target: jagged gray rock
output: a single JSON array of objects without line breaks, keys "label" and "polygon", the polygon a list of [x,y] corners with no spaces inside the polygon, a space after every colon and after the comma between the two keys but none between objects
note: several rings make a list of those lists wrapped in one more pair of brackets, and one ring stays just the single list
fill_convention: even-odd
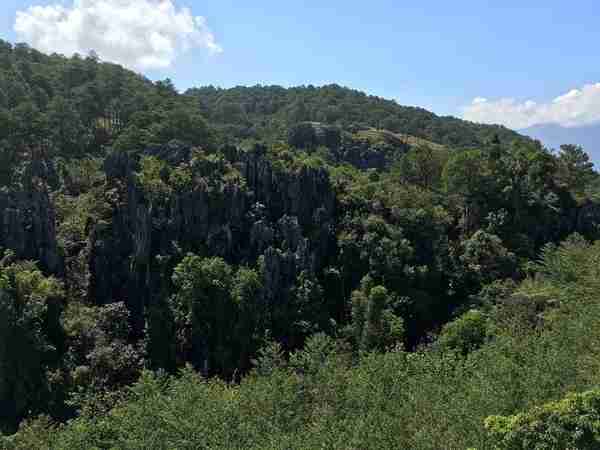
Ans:
[{"label": "jagged gray rock", "polygon": [[[266,301],[284,301],[301,270],[314,273],[319,255],[327,254],[335,243],[335,195],[326,169],[305,167],[293,172],[276,171],[265,156],[264,148],[258,146],[249,152],[229,151],[229,157],[240,157],[235,161],[246,181],[241,184],[231,181],[213,181],[203,178],[197,179],[191,189],[183,192],[172,192],[164,203],[155,204],[145,196],[135,177],[136,162],[129,156],[119,152],[108,155],[104,165],[108,179],[107,200],[112,209],[110,219],[93,224],[88,241],[90,277],[89,300],[96,304],[125,301],[134,319],[134,328],[141,330],[144,309],[165,287],[173,267],[188,252],[209,256],[220,256],[234,264],[255,264],[262,254]],[[186,148],[152,148],[149,153],[159,158],[176,152],[175,162],[186,163]]]},{"label": "jagged gray rock", "polygon": [[342,139],[341,134],[341,130],[337,127],[317,122],[301,122],[291,127],[288,132],[288,143],[297,148],[315,148],[321,146],[326,147],[331,149],[335,149],[339,147]]},{"label": "jagged gray rock", "polygon": [[63,273],[64,266],[62,258],[59,253],[56,236],[56,214],[49,195],[49,188],[47,180],[55,183],[56,171],[51,163],[34,157],[23,172],[22,181],[16,188],[3,188],[0,192],[0,216],[1,220],[0,241],[0,247],[12,250],[18,259],[28,259],[38,261],[40,266],[45,272],[59,275]]}]

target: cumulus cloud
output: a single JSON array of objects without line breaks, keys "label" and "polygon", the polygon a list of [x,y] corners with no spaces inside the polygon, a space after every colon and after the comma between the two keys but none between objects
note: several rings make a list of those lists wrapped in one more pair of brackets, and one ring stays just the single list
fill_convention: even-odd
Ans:
[{"label": "cumulus cloud", "polygon": [[23,11],[18,11],[14,27],[18,39],[43,52],[50,53],[61,53],[69,56],[75,53],[86,54],[93,50],[104,60],[118,63],[138,70],[168,68],[178,55],[193,48],[202,48],[213,54],[223,51],[217,43],[204,18],[199,16],[193,16],[189,8],[177,8],[171,0],[75,0],[70,7],[57,4],[45,6],[32,6]]},{"label": "cumulus cloud", "polygon": [[470,105],[463,109],[463,118],[475,122],[501,124],[514,129],[522,129],[537,125],[553,124],[565,127],[578,127],[600,123],[600,83],[586,85],[579,89],[574,89],[548,103],[538,103],[530,100],[520,102],[511,98],[500,99],[492,101],[482,97],[475,98]]}]

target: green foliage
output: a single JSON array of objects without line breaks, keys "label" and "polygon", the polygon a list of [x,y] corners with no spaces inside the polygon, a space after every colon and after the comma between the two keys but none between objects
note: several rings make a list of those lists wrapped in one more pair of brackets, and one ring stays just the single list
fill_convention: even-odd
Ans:
[{"label": "green foliage", "polygon": [[486,419],[485,424],[498,449],[532,449],[536,450],[549,449],[597,449],[600,445],[600,391],[592,390],[579,394],[570,394],[562,400],[550,403],[510,417],[492,416]]},{"label": "green foliage", "polygon": [[179,331],[178,344],[182,352],[189,355],[188,359],[194,362],[196,367],[206,371],[211,367],[225,369],[225,364],[230,356],[231,347],[227,345],[230,337],[231,321],[233,317],[233,303],[231,297],[232,268],[221,258],[210,258],[204,259],[198,256],[190,254],[175,268],[172,279],[177,292],[171,299],[174,320]]},{"label": "green foliage", "polygon": [[188,107],[181,106],[167,112],[152,126],[151,130],[156,138],[156,143],[166,143],[172,140],[176,139],[192,145],[211,145],[211,136],[208,125],[198,111]]},{"label": "green foliage", "polygon": [[149,156],[144,156],[140,162],[140,170],[138,173],[138,180],[143,190],[149,197],[152,202],[159,202],[168,198],[171,191],[168,181],[168,171],[167,164],[163,161],[155,157]]},{"label": "green foliage", "polygon": [[348,231],[342,231],[338,237],[341,255],[344,259],[344,266],[350,279],[351,284],[355,284],[359,277],[368,274],[373,278],[384,283],[389,283],[396,287],[400,287],[406,279],[407,267],[413,255],[413,249],[410,242],[404,236],[403,230],[399,227],[388,223],[381,217],[375,215],[371,215],[364,219],[356,219],[349,223]]},{"label": "green foliage", "polygon": [[404,327],[402,319],[393,312],[394,300],[384,286],[370,286],[371,280],[363,280],[363,288],[352,293],[352,321],[350,327],[350,334],[356,349],[367,352],[377,350],[383,351],[397,345],[401,346],[404,335]]},{"label": "green foliage", "polygon": [[193,149],[190,161],[173,167],[164,160],[154,156],[144,156],[140,159],[139,170],[136,175],[140,186],[150,202],[157,206],[164,206],[172,196],[192,191],[198,186],[207,184],[212,188],[210,192],[218,196],[224,185],[234,185],[244,188],[245,182],[238,169],[228,162],[222,153],[207,153],[198,149]]},{"label": "green foliage", "polygon": [[[275,139],[285,140],[289,129],[303,122],[314,122],[337,126],[348,131],[357,128],[386,128],[395,133],[402,133],[453,147],[477,147],[491,141],[494,136],[499,136],[502,141],[508,143],[525,139],[504,127],[480,125],[448,117],[439,117],[423,109],[401,106],[394,102],[335,85],[320,87],[308,86],[287,89],[277,86],[238,87],[231,89],[221,89],[212,87],[194,88],[187,91],[186,95],[202,102],[208,120],[216,124],[223,134],[243,136],[250,134],[257,138],[268,140]],[[302,125],[305,131],[311,142],[312,136],[308,126]]]},{"label": "green foliage", "polygon": [[322,371],[323,366],[327,364],[334,364],[338,362],[335,361],[339,348],[337,341],[324,333],[318,333],[309,337],[302,349],[290,355],[289,365],[295,370],[305,376],[315,375]]},{"label": "green foliage", "polygon": [[481,150],[470,150],[455,153],[451,156],[444,170],[444,184],[447,192],[461,196],[468,202],[473,202],[481,199],[489,188],[490,176],[490,170],[487,159]]},{"label": "green foliage", "polygon": [[[239,384],[227,385],[219,381],[205,381],[188,369],[173,379],[145,373],[132,389],[127,399],[102,417],[82,417],[57,430],[45,420],[28,424],[11,441],[13,445],[58,448],[121,447],[126,444],[135,448],[207,447],[308,449],[326,445],[332,448],[511,448],[596,448],[598,438],[598,402],[597,383],[600,309],[596,301],[598,279],[586,270],[596,265],[598,246],[590,247],[582,278],[567,285],[557,284],[562,296],[571,300],[544,315],[543,323],[532,329],[527,319],[516,314],[514,320],[521,323],[472,346],[483,321],[481,314],[472,311],[447,328],[446,340],[453,333],[457,347],[464,345],[470,350],[466,357],[456,352],[439,352],[434,348],[408,353],[400,351],[364,355],[356,365],[340,355],[345,351],[324,334],[311,337],[303,350],[292,354],[288,361],[280,344],[272,343],[260,351],[256,370]],[[386,290],[364,281],[371,289],[375,313]],[[214,268],[222,265],[213,260],[204,264]],[[365,322],[377,314],[367,314],[365,308]],[[493,313],[488,320],[496,321]]]},{"label": "green foliage", "polygon": [[270,341],[258,349],[257,356],[253,361],[254,366],[254,373],[261,376],[271,375],[277,370],[287,367],[287,361],[285,358],[285,354],[282,347],[278,342]]},{"label": "green foliage", "polygon": [[56,278],[44,276],[34,263],[28,262],[10,263],[11,255],[9,254],[3,258],[0,271],[0,428],[9,428],[15,425],[15,419],[22,416],[31,409],[40,411],[49,400],[49,384],[46,371],[57,362],[63,341],[60,322],[63,294],[62,284]]},{"label": "green foliage", "polygon": [[509,251],[503,244],[499,237],[481,230],[479,230],[472,236],[461,243],[461,252],[459,259],[466,276],[471,278],[481,286],[499,279],[505,278],[514,273],[516,262],[514,254]]},{"label": "green foliage", "polygon": [[57,235],[60,246],[68,253],[68,248],[87,239],[87,228],[90,221],[96,221],[106,219],[109,215],[109,209],[104,194],[106,179],[105,175],[101,168],[102,161],[98,158],[87,157],[73,161],[59,161],[62,181],[62,188],[54,194],[53,202],[57,216]]},{"label": "green foliage", "polygon": [[116,139],[113,145],[114,149],[118,151],[129,152],[136,152],[141,151],[154,143],[154,137],[149,130],[137,127],[134,123],[123,130]]},{"label": "green foliage", "polygon": [[591,244],[586,241],[581,235],[574,234],[559,245],[548,244],[542,249],[540,259],[536,267],[537,271],[544,277],[556,283],[564,284],[572,283],[577,281],[588,275],[585,270],[590,268],[589,261]]},{"label": "green foliage", "polygon": [[211,147],[214,142],[213,133],[193,102],[177,94],[171,83],[163,82],[154,83],[117,65],[100,63],[95,57],[82,58],[78,55],[68,59],[55,54],[48,56],[28,47],[11,46],[5,42],[0,57],[4,62],[0,72],[0,89],[4,94],[0,96],[0,121],[4,126],[0,142],[15,149],[6,153],[4,161],[12,165],[29,151],[39,151],[70,158],[102,153],[106,145],[114,144],[117,149],[125,151],[139,151],[153,144],[164,144],[175,138],[192,145]]},{"label": "green foliage", "polygon": [[399,178],[404,182],[417,185],[426,189],[435,189],[440,187],[443,171],[449,156],[447,151],[433,148],[429,146],[422,146],[420,147],[414,147],[401,158],[396,168]]},{"label": "green foliage", "polygon": [[88,145],[88,130],[81,121],[81,117],[74,104],[63,97],[56,96],[49,104],[47,114],[51,140],[57,145],[59,153],[66,156],[82,156]]},{"label": "green foliage", "polygon": [[[44,55],[26,46],[0,43],[0,204],[4,227],[0,245],[41,263],[51,255],[64,262],[52,278],[29,263],[5,263],[0,269],[0,409],[6,430],[25,417],[20,435],[6,442],[18,448],[466,448],[489,448],[492,442],[482,424],[486,416],[515,414],[572,392],[597,387],[598,309],[596,305],[598,245],[585,241],[598,236],[598,178],[582,148],[566,145],[557,156],[511,130],[446,118],[340,87],[193,89],[181,96],[170,80],[154,82],[96,57]],[[205,376],[219,376],[233,383],[200,378],[191,368],[173,375],[188,364]],[[169,376],[141,372],[144,367],[168,372]],[[29,421],[38,412],[52,418]],[[441,329],[437,343],[426,340]],[[580,233],[557,245],[574,230]]]},{"label": "green foliage", "polygon": [[289,144],[281,143],[276,143],[268,148],[268,157],[272,164],[274,169],[280,172],[296,174],[300,173],[304,169],[311,169],[315,170],[329,168],[326,155],[320,152],[320,147],[315,150],[310,152],[302,150],[300,151],[294,150]]},{"label": "green foliage", "polygon": [[129,342],[131,330],[129,321],[131,316],[124,303],[120,302],[100,307],[73,306],[65,312],[65,329],[71,341],[71,346],[69,350],[71,363],[72,379],[75,389],[84,394],[86,390],[100,391],[124,385],[135,381],[143,365],[143,355],[141,350]]},{"label": "green foliage", "polygon": [[573,145],[562,145],[558,157],[558,182],[563,184],[566,188],[572,191],[577,195],[581,196],[585,191],[586,187],[597,177],[593,169],[594,165],[590,160],[589,156],[582,147]]},{"label": "green foliage", "polygon": [[303,271],[297,276],[295,286],[292,291],[292,302],[286,314],[286,322],[292,324],[298,336],[291,337],[301,342],[301,337],[311,334],[325,327],[327,318],[324,314],[324,301],[322,288],[318,280],[306,271]]},{"label": "green foliage", "polygon": [[185,361],[192,361],[197,368],[205,372],[227,373],[233,367],[245,367],[264,336],[265,314],[261,300],[262,281],[256,271],[242,266],[236,271],[221,258],[203,258],[190,253],[174,269],[172,280],[177,292],[170,298],[170,306],[177,333],[178,355]]},{"label": "green foliage", "polygon": [[487,317],[481,311],[475,310],[470,310],[455,320],[445,325],[436,343],[443,349],[454,350],[466,354],[478,348],[484,343],[488,336],[488,332]]}]

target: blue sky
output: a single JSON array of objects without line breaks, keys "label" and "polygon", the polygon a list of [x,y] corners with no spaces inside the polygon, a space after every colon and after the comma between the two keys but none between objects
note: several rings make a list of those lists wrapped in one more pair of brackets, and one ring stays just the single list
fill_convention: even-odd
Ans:
[{"label": "blue sky", "polygon": [[[565,126],[589,125],[600,118],[600,52],[600,2],[589,0],[504,1],[500,2],[472,1],[399,1],[373,0],[366,2],[350,0],[289,2],[285,1],[172,0],[169,26],[157,15],[145,25],[163,29],[166,41],[160,40],[158,46],[182,47],[171,55],[168,50],[138,58],[133,48],[125,48],[111,58],[109,47],[100,57],[129,62],[152,78],[171,77],[179,89],[208,84],[224,86],[263,84],[289,85],[337,83],[398,100],[400,104],[419,105],[440,114],[464,115],[469,119],[481,121],[501,121],[516,128],[551,120]],[[61,35],[54,45],[64,45],[67,54],[73,46],[93,45],[84,42],[95,21],[110,13],[111,5],[123,4],[123,0],[35,0],[3,0],[0,22],[0,37],[13,41],[22,38],[39,47],[57,33],[52,21],[65,21],[68,13],[79,10],[89,20],[85,26],[73,26],[74,37]],[[106,20],[125,33],[135,27],[136,39],[144,40],[148,29],[119,19],[127,14],[116,12]],[[177,30],[186,24],[182,8],[188,8],[191,16],[203,16],[205,21],[196,25],[200,33],[180,36]],[[131,8],[140,8],[136,19],[141,22],[161,0],[126,0]],[[61,14],[54,16],[27,7],[62,5]],[[14,28],[17,10],[25,12],[17,35]],[[574,93],[562,99],[569,105],[553,106],[553,100],[568,93]]]}]

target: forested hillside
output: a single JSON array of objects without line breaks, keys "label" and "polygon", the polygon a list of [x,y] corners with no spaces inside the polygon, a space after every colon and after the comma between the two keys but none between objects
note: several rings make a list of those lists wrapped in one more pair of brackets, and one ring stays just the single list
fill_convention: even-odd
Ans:
[{"label": "forested hillside", "polygon": [[188,90],[185,94],[197,99],[203,113],[214,125],[228,136],[258,138],[282,138],[291,126],[301,122],[319,122],[339,126],[346,131],[372,127],[411,135],[449,146],[476,147],[484,144],[497,136],[503,141],[522,140],[522,136],[504,127],[475,124],[451,117],[440,117],[421,108],[400,106],[395,102],[338,86],[330,85],[322,87],[309,86],[286,89],[277,86],[265,87],[261,86],[224,89],[209,87]]},{"label": "forested hillside", "polygon": [[579,423],[578,408],[598,415],[596,384],[597,310],[594,302],[600,217],[600,179],[582,148],[565,144],[557,155],[511,130],[446,118],[337,86],[310,87],[197,88],[180,95],[169,80],[154,82],[93,56],[68,58],[2,42],[0,49],[0,251],[0,429],[8,436],[0,443],[10,448],[494,448],[529,448],[530,433],[555,433],[534,428],[540,414],[570,428],[575,421],[589,447],[567,436],[562,448],[597,448],[598,421]]},{"label": "forested hillside", "polygon": [[355,355],[340,341],[321,333],[311,336],[303,349],[288,355],[275,343],[262,349],[254,370],[239,384],[228,384],[217,379],[205,380],[188,367],[175,377],[145,371],[133,388],[119,396],[114,409],[103,415],[104,397],[66,426],[59,426],[44,418],[25,426],[18,437],[7,441],[8,448],[51,448],[55,449],[124,448],[348,449],[579,449],[597,449],[600,435],[600,393],[598,389],[600,306],[597,300],[599,244],[590,245],[575,235],[561,246],[545,246],[541,260],[530,269],[535,276],[517,285],[510,282],[497,282],[487,288],[480,304],[444,327],[435,345],[409,353],[398,346],[387,352],[372,352]]}]

